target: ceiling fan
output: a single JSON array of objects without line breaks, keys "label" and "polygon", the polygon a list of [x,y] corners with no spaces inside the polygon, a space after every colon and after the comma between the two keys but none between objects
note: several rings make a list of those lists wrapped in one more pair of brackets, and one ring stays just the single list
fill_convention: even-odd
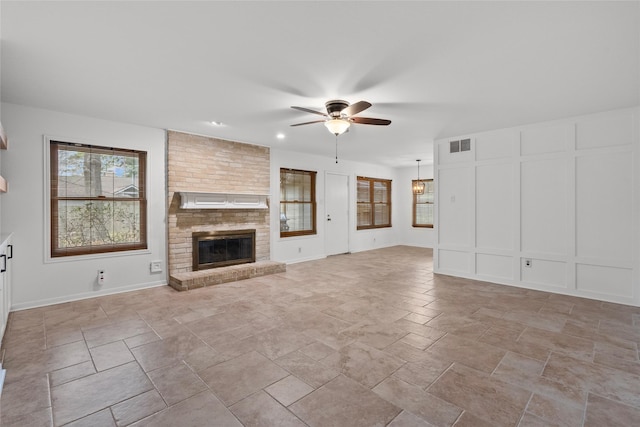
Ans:
[{"label": "ceiling fan", "polygon": [[384,119],[360,117],[353,117],[357,114],[369,108],[373,105],[366,101],[361,101],[351,104],[343,100],[330,100],[325,103],[327,113],[317,111],[302,107],[292,106],[291,108],[301,111],[320,115],[325,117],[324,119],[301,123],[293,124],[290,126],[298,126],[316,123],[324,123],[328,130],[332,133],[337,136],[347,131],[352,123],[358,124],[379,125],[385,126],[391,124],[390,120]]}]

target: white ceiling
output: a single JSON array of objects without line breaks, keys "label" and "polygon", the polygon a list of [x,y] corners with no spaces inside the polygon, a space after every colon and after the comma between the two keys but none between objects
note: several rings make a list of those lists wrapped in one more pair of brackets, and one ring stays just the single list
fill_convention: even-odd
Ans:
[{"label": "white ceiling", "polygon": [[[431,160],[433,139],[639,105],[640,2],[612,2],[401,2],[397,1],[305,2],[179,2],[155,1],[133,2],[17,2],[1,1],[1,101],[147,126],[172,129],[332,157],[335,138],[320,124],[292,128],[288,125],[321,118],[288,108],[293,105],[322,110],[327,99],[368,100],[374,105],[360,116],[392,119],[389,127],[357,125],[339,138],[341,158],[395,166],[414,166],[416,158]],[[223,128],[210,126],[211,119],[227,124]],[[284,140],[275,139],[278,132],[287,134]]]}]

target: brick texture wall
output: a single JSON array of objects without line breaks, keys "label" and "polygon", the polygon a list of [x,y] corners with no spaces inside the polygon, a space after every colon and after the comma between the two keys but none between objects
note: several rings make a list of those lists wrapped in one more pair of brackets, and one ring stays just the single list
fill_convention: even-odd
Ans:
[{"label": "brick texture wall", "polygon": [[169,130],[168,135],[167,171],[168,181],[168,236],[169,274],[192,272],[192,232],[243,229],[256,229],[256,261],[268,260],[270,256],[269,217],[269,210],[239,209],[218,210],[204,209],[180,209],[179,191],[225,193],[247,193],[268,194],[270,190],[270,152],[268,147],[264,147],[177,132]]}]

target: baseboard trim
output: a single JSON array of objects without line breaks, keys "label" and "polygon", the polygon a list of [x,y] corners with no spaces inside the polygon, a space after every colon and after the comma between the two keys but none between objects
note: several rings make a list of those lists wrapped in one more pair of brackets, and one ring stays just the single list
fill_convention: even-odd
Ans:
[{"label": "baseboard trim", "polygon": [[110,295],[156,287],[168,285],[166,281],[158,281],[156,282],[149,282],[141,284],[130,285],[121,287],[102,290],[91,292],[87,292],[60,297],[39,300],[15,304],[11,305],[10,312],[42,307],[51,305],[76,301],[97,297]]}]

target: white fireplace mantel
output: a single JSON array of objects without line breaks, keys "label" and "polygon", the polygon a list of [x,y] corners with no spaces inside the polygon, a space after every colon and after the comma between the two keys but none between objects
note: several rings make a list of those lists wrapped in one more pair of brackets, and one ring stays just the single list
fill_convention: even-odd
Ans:
[{"label": "white fireplace mantel", "polygon": [[268,209],[268,194],[250,194],[228,193],[181,192],[180,193],[180,209]]}]

